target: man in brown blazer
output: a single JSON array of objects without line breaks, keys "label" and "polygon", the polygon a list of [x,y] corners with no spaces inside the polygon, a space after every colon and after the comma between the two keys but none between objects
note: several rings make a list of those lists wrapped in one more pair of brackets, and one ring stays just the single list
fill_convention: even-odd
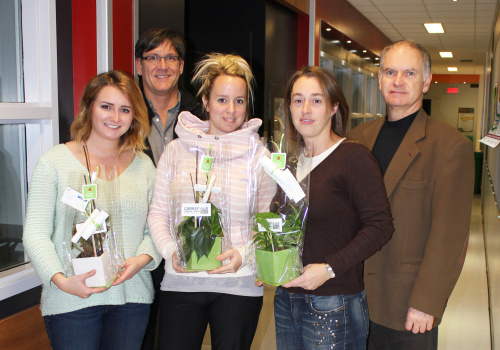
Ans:
[{"label": "man in brown blazer", "polygon": [[430,117],[422,109],[423,94],[428,91],[432,79],[430,54],[414,41],[404,40],[386,47],[381,53],[381,68],[379,74],[379,86],[387,106],[387,116],[361,125],[350,132],[349,137],[366,145],[374,154],[380,163],[393,216],[395,229],[392,240],[366,262],[364,275],[371,323],[367,349],[437,349],[437,327],[441,320],[449,297],[459,276],[467,246],[473,189],[474,173],[473,147],[470,141],[453,128]]}]

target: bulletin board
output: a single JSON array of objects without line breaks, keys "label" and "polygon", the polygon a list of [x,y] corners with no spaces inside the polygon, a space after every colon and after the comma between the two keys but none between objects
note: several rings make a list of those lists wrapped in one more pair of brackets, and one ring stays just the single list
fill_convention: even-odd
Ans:
[{"label": "bulletin board", "polygon": [[460,107],[458,110],[458,130],[462,132],[473,132],[474,122],[474,108],[468,108]]}]

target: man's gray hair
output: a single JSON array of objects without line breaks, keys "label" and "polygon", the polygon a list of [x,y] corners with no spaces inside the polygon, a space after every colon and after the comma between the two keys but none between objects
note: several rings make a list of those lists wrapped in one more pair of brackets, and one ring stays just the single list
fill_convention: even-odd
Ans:
[{"label": "man's gray hair", "polygon": [[401,40],[387,46],[382,50],[380,58],[380,66],[382,69],[385,56],[390,49],[406,44],[419,51],[421,55],[423,64],[423,69],[424,81],[428,77],[431,72],[431,57],[428,51],[415,41],[410,39],[404,39],[406,40]]}]

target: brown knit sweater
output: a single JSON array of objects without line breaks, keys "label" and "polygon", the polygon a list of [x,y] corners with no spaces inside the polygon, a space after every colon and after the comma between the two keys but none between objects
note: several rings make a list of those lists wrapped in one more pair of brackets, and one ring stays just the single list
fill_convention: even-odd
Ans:
[{"label": "brown knit sweater", "polygon": [[390,209],[382,176],[378,162],[368,149],[359,143],[345,140],[324,160],[312,171],[310,178],[310,204],[306,228],[303,256],[304,266],[315,263],[329,263],[337,276],[329,280],[312,292],[300,288],[288,288],[290,292],[324,295],[355,294],[364,290],[363,275],[363,262],[388,242],[394,231]]}]

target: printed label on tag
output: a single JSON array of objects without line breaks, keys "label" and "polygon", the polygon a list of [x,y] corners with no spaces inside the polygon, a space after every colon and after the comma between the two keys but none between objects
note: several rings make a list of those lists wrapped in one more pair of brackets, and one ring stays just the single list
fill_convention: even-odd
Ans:
[{"label": "printed label on tag", "polygon": [[181,211],[181,215],[184,216],[210,216],[211,214],[211,204],[209,203],[183,203],[182,206]]},{"label": "printed label on tag", "polygon": [[97,184],[91,184],[89,185],[83,185],[83,191],[82,191],[84,199],[86,200],[90,200],[97,199]]},{"label": "printed label on tag", "polygon": [[211,171],[214,158],[209,156],[203,156],[201,162],[200,166],[200,170],[208,172]]},{"label": "printed label on tag", "polygon": [[286,153],[272,153],[272,162],[276,165],[278,169],[282,170],[285,169],[286,161]]},{"label": "printed label on tag", "polygon": [[[107,232],[107,227],[106,222],[105,220],[93,234],[102,233]],[[85,222],[83,222],[75,225],[78,233],[80,231],[83,229],[84,229]]]},{"label": "printed label on tag", "polygon": [[[266,218],[267,222],[269,223],[270,229],[273,232],[278,232],[278,233],[282,232],[282,219],[280,218]],[[265,231],[267,230],[260,224],[258,224],[258,228],[260,232]]]},{"label": "printed label on tag", "polygon": [[61,198],[62,202],[82,212],[84,212],[86,207],[88,203],[88,200],[84,200],[83,195],[80,193],[68,187],[67,188]]}]

